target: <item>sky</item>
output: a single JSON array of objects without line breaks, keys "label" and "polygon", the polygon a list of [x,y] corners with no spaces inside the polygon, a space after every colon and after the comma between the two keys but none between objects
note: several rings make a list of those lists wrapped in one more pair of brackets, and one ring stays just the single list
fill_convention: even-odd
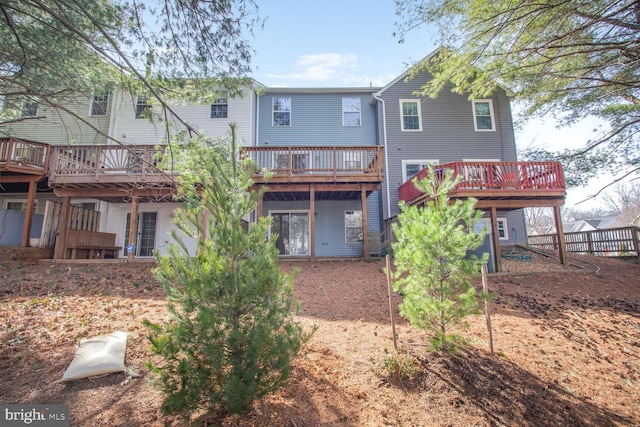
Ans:
[{"label": "sky", "polygon": [[[423,58],[436,49],[433,30],[425,26],[414,30],[407,35],[402,45],[393,34],[397,30],[394,0],[325,0],[321,1],[295,0],[258,0],[259,16],[266,20],[263,28],[255,28],[253,36],[249,40],[255,53],[252,61],[253,77],[259,82],[269,87],[382,87],[405,71],[410,64]],[[514,114],[517,145],[521,150],[532,145],[541,148],[556,150],[582,147],[586,141],[595,137],[594,130],[601,124],[593,120],[586,120],[570,128],[557,129],[553,119],[529,121],[524,126]],[[593,181],[589,187],[569,190],[565,206],[585,210],[602,205],[601,198],[581,202],[599,190],[607,176]],[[513,109],[517,112],[518,106],[513,104]]]}]

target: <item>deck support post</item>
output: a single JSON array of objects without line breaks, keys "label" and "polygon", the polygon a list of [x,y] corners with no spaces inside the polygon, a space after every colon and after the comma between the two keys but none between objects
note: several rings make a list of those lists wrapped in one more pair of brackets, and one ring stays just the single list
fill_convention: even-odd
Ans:
[{"label": "deck support post", "polygon": [[58,234],[56,240],[54,251],[54,259],[65,259],[67,252],[67,241],[69,226],[69,222],[71,210],[71,197],[64,197],[62,203],[60,218],[58,226]]},{"label": "deck support post", "polygon": [[309,215],[310,237],[309,243],[310,245],[310,260],[311,262],[315,261],[315,189],[313,184],[310,184],[310,211]]},{"label": "deck support post", "polygon": [[362,215],[363,241],[363,256],[365,260],[368,260],[370,255],[369,251],[368,236],[368,229],[367,206],[367,193],[365,187],[361,183],[361,193]]},{"label": "deck support post", "polygon": [[568,261],[566,247],[565,238],[562,223],[560,206],[554,206],[554,218],[558,242],[559,258],[561,265],[568,265]]},{"label": "deck support post", "polygon": [[30,179],[29,184],[27,202],[23,227],[21,246],[24,247],[30,247],[30,237],[33,220],[33,213],[35,202],[36,195],[37,181]]},{"label": "deck support post", "polygon": [[[138,229],[137,231],[138,221],[138,212],[139,198],[134,196],[132,199],[132,205],[130,217],[129,230],[128,242],[127,249],[127,256],[128,260],[133,260],[135,256],[136,247],[138,243],[137,238]],[[133,246],[133,250],[129,251],[128,246]]]},{"label": "deck support post", "polygon": [[490,210],[491,230],[492,234],[492,242],[496,272],[502,272],[502,267],[500,247],[499,240],[499,232],[497,224],[497,210],[495,207],[491,207]]}]

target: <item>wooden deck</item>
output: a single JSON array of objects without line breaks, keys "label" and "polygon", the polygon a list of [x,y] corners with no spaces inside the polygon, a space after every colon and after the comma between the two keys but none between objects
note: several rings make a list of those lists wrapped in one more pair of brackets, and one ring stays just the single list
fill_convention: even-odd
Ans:
[{"label": "wooden deck", "polygon": [[32,141],[14,138],[0,138],[0,173],[5,176],[18,175],[28,175],[43,176],[47,173],[49,164],[49,158],[51,150],[49,145]]},{"label": "wooden deck", "polygon": [[164,147],[146,145],[124,146],[96,146],[72,145],[70,146],[58,146],[52,147],[52,153],[49,180],[49,185],[53,187],[78,188],[127,188],[143,186],[148,187],[171,185],[175,174],[170,171],[160,170],[157,166],[164,152]]},{"label": "wooden deck", "polygon": [[[460,176],[463,178],[450,194],[451,199],[473,197],[478,199],[477,208],[495,207],[499,209],[514,209],[526,207],[553,206],[563,206],[566,193],[566,186],[560,162],[452,162],[435,166],[436,177],[443,177],[446,170],[453,170],[454,177]],[[426,196],[414,186],[412,179],[401,185],[398,190],[399,199],[409,204],[417,204],[423,202]],[[414,177],[421,180],[427,176],[428,171],[426,167]]]}]

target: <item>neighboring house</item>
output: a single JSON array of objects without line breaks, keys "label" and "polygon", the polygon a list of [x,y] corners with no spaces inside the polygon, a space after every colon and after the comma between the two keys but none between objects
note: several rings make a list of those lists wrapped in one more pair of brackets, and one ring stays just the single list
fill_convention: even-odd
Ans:
[{"label": "neighboring house", "polygon": [[[379,190],[384,177],[382,147],[376,146],[376,108],[370,102],[374,88],[327,88],[317,89],[295,88],[267,88],[259,98],[256,146],[248,151],[261,168],[272,169],[273,176],[266,184],[267,188],[261,208],[261,215],[272,215],[271,234],[277,235],[276,245],[281,255],[286,257],[303,256],[307,257],[362,256],[366,244],[365,257],[371,252],[370,245],[381,233]],[[261,177],[257,177],[256,184],[263,185]]]},{"label": "neighboring house", "polygon": [[[590,220],[577,220],[573,221],[563,221],[562,226],[564,233],[568,233],[589,231],[593,231],[597,229],[591,222]],[[553,224],[540,229],[537,235],[547,235],[556,233],[556,228]]]},{"label": "neighboring house", "polygon": [[[130,233],[135,234],[134,256],[150,256],[155,248],[164,253],[169,231],[174,228],[171,214],[179,204],[172,201],[173,188],[167,177],[154,170],[156,146],[167,142],[167,132],[174,134],[184,129],[184,124],[175,122],[167,124],[160,111],[147,102],[144,96],[131,96],[120,90],[85,98],[72,99],[65,108],[79,116],[82,120],[64,112],[59,114],[39,106],[24,109],[35,117],[2,127],[0,143],[0,185],[0,207],[9,210],[25,210],[29,198],[28,186],[35,184],[34,198],[31,210],[37,214],[35,227],[29,225],[31,232],[23,231],[22,246],[28,245],[30,239],[40,237],[37,233],[42,227],[40,216],[44,215],[46,201],[68,204],[69,210],[74,206],[101,212],[99,227],[95,231],[115,235],[115,246],[122,248],[116,256],[126,256]],[[254,138],[256,102],[256,88],[244,88],[243,96],[230,97],[222,90],[211,104],[204,105],[176,103],[170,107],[200,133],[212,138],[228,136],[230,123],[236,123],[240,144],[249,145]],[[33,158],[27,168],[19,166],[17,153],[30,153]],[[14,227],[10,230],[0,229],[0,240],[4,234],[17,232]],[[195,242],[188,242],[190,247],[195,247]],[[132,212],[137,221],[131,222]],[[57,257],[69,256],[58,252]],[[48,175],[45,169],[50,166]]]},{"label": "neighboring house", "polygon": [[[176,112],[194,128],[211,138],[227,135],[231,121],[237,124],[244,153],[255,161],[261,170],[271,170],[267,181],[261,172],[254,177],[255,187],[267,187],[254,216],[272,216],[271,236],[283,257],[356,257],[379,253],[383,227],[399,213],[398,200],[421,204],[425,198],[415,192],[409,180],[430,164],[453,169],[465,179],[452,197],[478,197],[478,207],[488,212],[485,223],[492,227],[493,253],[498,253],[500,244],[521,243],[526,240],[523,206],[560,206],[564,201],[564,183],[559,165],[517,162],[508,90],[500,89],[490,98],[474,100],[444,90],[436,100],[413,95],[430,77],[424,72],[407,82],[405,73],[382,88],[246,88],[245,96],[230,98],[223,92],[209,105],[172,105]],[[73,108],[84,112],[108,138],[100,135],[91,125],[72,127],[69,138],[59,131],[48,133],[46,128],[59,129],[55,123],[35,120],[10,129],[7,135],[29,141],[0,140],[0,169],[19,176],[11,179],[0,174],[0,184],[26,179],[30,190],[0,193],[0,201],[13,208],[42,211],[45,198],[63,203],[60,217],[68,219],[72,204],[102,212],[97,231],[114,240],[118,257],[151,256],[154,249],[164,253],[172,221],[174,187],[171,179],[154,168],[154,156],[166,140],[166,122],[147,119],[157,113],[143,95],[131,97],[117,91]],[[5,153],[15,151],[19,144],[40,155],[25,169]],[[66,229],[58,230],[56,258],[69,257]],[[170,132],[180,131],[184,124],[174,123]],[[25,245],[27,224],[25,220],[22,243]],[[34,182],[45,192],[36,194]]]},{"label": "neighboring house", "polygon": [[[452,162],[512,162],[517,160],[516,148],[510,104],[510,93],[500,87],[493,96],[470,101],[466,95],[458,95],[445,88],[436,99],[415,96],[415,92],[431,78],[425,71],[407,81],[408,72],[401,75],[374,94],[373,102],[379,105],[380,122],[378,132],[380,144],[386,146],[386,180],[383,191],[383,216],[385,220],[399,214],[398,189],[428,164],[440,165]],[[498,223],[500,244],[526,243],[524,212],[522,209],[498,209]]]}]

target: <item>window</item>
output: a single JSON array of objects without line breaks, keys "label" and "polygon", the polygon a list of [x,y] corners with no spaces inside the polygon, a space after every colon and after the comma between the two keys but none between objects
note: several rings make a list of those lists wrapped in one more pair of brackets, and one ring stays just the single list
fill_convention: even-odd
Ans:
[{"label": "window", "polygon": [[222,92],[216,100],[211,105],[211,118],[227,118],[228,114],[228,92]]},{"label": "window", "polygon": [[[9,201],[5,202],[5,209],[8,210],[16,211],[20,212],[24,212],[26,211],[27,203],[26,201]],[[35,214],[37,209],[37,201],[34,201],[33,214]]]},{"label": "window", "polygon": [[359,96],[354,98],[349,97],[343,97],[342,100],[343,126],[361,126],[361,104]]},{"label": "window", "polygon": [[343,156],[343,166],[345,170],[353,170],[362,171],[362,152],[358,151],[357,152],[345,152]]},{"label": "window", "polygon": [[360,211],[345,211],[345,243],[358,243],[363,242],[363,235],[362,212]]},{"label": "window", "polygon": [[31,100],[25,100],[22,105],[22,117],[36,117],[37,115],[39,103]]},{"label": "window", "polygon": [[436,165],[440,162],[437,160],[403,160],[402,163],[403,183],[407,181],[414,177],[418,172],[426,167],[430,164]]},{"label": "window", "polygon": [[473,100],[473,106],[474,126],[476,131],[495,131],[495,124],[492,104],[492,100],[484,100]]},{"label": "window", "polygon": [[277,97],[273,97],[273,126],[290,126],[291,118],[291,98]]},{"label": "window", "polygon": [[508,233],[507,222],[506,218],[497,218],[496,220],[498,232],[499,240],[508,240],[509,238]]},{"label": "window", "polygon": [[109,96],[108,92],[99,92],[94,94],[91,101],[90,112],[90,116],[103,116],[107,114],[108,100]]},{"label": "window", "polygon": [[401,131],[422,131],[421,117],[421,113],[420,104],[419,100],[400,100],[401,116]]},{"label": "window", "polygon": [[144,118],[148,118],[151,110],[151,106],[148,102],[148,98],[144,95],[138,95],[136,99],[135,114],[135,119]]}]

